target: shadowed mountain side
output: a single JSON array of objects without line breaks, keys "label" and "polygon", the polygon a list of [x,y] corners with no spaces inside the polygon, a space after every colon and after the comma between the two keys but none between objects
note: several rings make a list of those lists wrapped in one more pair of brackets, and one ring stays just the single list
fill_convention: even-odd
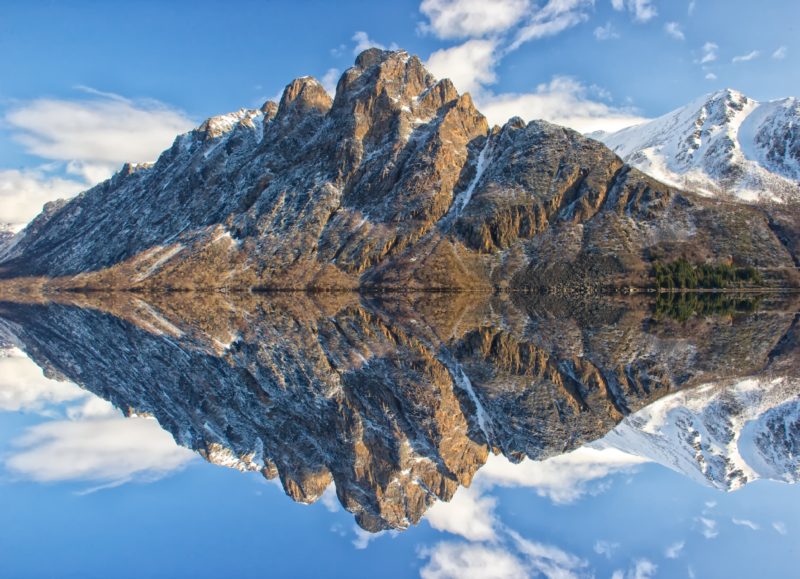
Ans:
[{"label": "shadowed mountain side", "polygon": [[650,310],[616,300],[584,310],[576,304],[543,303],[525,295],[413,294],[392,297],[351,294],[136,294],[125,292],[57,295],[63,303],[0,303],[0,338],[23,348],[52,377],[73,381],[127,412],[152,414],[180,445],[195,449],[211,462],[243,470],[257,470],[268,478],[279,477],[287,494],[299,502],[315,502],[332,481],[340,501],[368,531],[414,525],[435,500],[449,500],[460,485],[468,485],[490,452],[501,452],[513,460],[549,458],[603,436],[625,416],[674,391],[698,384],[768,372],[771,364],[785,370],[796,344],[794,306],[777,304],[754,314],[708,317],[684,323],[651,320]]}]

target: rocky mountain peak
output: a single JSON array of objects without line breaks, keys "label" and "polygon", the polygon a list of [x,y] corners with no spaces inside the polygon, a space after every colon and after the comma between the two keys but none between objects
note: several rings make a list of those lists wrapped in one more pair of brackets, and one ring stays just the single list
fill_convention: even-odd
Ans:
[{"label": "rocky mountain peak", "polygon": [[326,114],[331,107],[332,100],[320,83],[312,77],[306,76],[294,80],[286,86],[277,109],[276,117],[282,120],[310,114]]},{"label": "rocky mountain peak", "polygon": [[361,53],[357,58],[355,64],[342,75],[337,86],[334,109],[350,112],[361,113],[369,112],[379,103],[389,105],[392,109],[408,106],[425,91],[435,84],[435,79],[426,69],[418,57],[410,55],[404,51],[388,51],[371,48]]},{"label": "rocky mountain peak", "polygon": [[252,124],[252,119],[261,115],[262,111],[255,109],[247,109],[243,108],[237,111],[221,115],[214,116],[209,118],[193,131],[196,136],[205,141],[217,139],[228,133],[241,123]]},{"label": "rocky mountain peak", "polygon": [[271,120],[277,114],[278,108],[278,103],[273,102],[275,101],[267,100],[259,109],[264,113],[265,117],[265,121]]}]

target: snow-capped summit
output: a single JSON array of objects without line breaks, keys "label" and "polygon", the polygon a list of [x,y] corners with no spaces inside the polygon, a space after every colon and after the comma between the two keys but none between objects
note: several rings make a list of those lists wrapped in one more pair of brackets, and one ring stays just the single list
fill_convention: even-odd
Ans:
[{"label": "snow-capped summit", "polygon": [[798,434],[800,427],[800,399],[795,378],[747,379],[734,384],[716,383],[681,391],[660,400],[627,418],[601,440],[591,444],[599,448],[613,448],[660,463],[697,481],[724,490],[735,490],[754,480],[763,479],[792,483],[800,481],[800,457],[798,453]]},{"label": "snow-capped summit", "polygon": [[799,199],[800,195],[800,101],[793,97],[767,102],[758,102],[735,90],[725,89],[700,98],[657,119],[612,133],[599,132],[589,135],[608,145],[626,161],[651,176],[674,186],[710,195],[731,194],[744,201]]}]

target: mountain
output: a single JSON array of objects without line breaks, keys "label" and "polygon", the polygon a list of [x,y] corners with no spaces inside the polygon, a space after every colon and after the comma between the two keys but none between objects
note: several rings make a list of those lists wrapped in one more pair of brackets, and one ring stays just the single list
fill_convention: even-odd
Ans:
[{"label": "mountain", "polygon": [[734,90],[726,89],[700,98],[683,107],[651,121],[611,133],[598,132],[590,135],[606,144],[628,163],[654,178],[668,184],[708,195],[726,194],[745,201],[770,200],[784,201],[789,200],[800,201],[800,101],[793,97],[767,102],[758,102]]},{"label": "mountain", "polygon": [[0,223],[0,255],[3,252],[5,247],[10,244],[12,238],[14,237],[15,233],[11,225],[10,224]]},{"label": "mountain", "polygon": [[794,483],[800,480],[800,399],[796,379],[775,378],[764,380],[751,379],[732,384],[710,384],[678,393],[658,401],[628,418],[600,441],[591,445],[598,448],[615,448],[662,464],[696,481],[724,490],[735,490],[754,480],[763,479]]},{"label": "mountain", "polygon": [[[764,302],[759,312],[696,316],[687,322],[653,318],[647,304],[600,297],[584,301],[520,293],[491,295],[439,292],[393,294],[389,297],[348,292],[160,292],[62,292],[37,303],[37,295],[28,295],[29,303],[0,303],[0,344],[12,344],[24,350],[53,379],[70,380],[112,403],[128,415],[150,415],[178,442],[216,464],[279,479],[286,493],[297,502],[315,502],[333,481],[339,501],[369,531],[414,525],[436,500],[450,500],[460,486],[469,485],[492,451],[514,460],[546,460],[604,436],[624,419],[646,421],[648,405],[667,399],[666,409],[680,408],[681,398],[664,398],[675,393],[703,401],[704,385],[737,383],[746,377],[785,380],[779,391],[764,393],[757,409],[765,418],[752,437],[761,448],[771,448],[770,463],[790,477],[796,465],[796,427],[782,420],[781,404],[797,395],[798,323],[796,303]],[[674,428],[675,437],[647,447],[665,447],[689,473],[696,447],[682,443],[683,432]],[[717,420],[703,422],[716,440],[726,440],[725,420],[737,407],[718,405]],[[764,414],[774,402],[777,411]]]},{"label": "mountain", "polygon": [[797,239],[793,228],[777,230],[763,209],[688,193],[645,176],[597,141],[540,120],[526,124],[516,117],[501,127],[490,127],[468,94],[459,95],[450,80],[435,80],[416,57],[403,52],[369,49],[341,76],[333,100],[316,80],[305,76],[288,84],[279,102],[212,118],[178,139],[153,165],[129,165],[109,180],[67,202],[51,203],[0,255],[0,277],[59,278],[58,287],[163,289],[229,288],[316,289],[396,288],[411,289],[569,288],[581,293],[607,286],[648,285],[653,261],[684,256],[694,261],[726,262],[765,269],[776,286],[797,282],[791,251]]}]

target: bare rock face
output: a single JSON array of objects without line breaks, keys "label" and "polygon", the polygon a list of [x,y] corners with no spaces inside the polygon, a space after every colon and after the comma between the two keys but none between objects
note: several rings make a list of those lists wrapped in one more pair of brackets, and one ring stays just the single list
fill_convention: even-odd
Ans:
[{"label": "bare rock face", "polygon": [[[0,343],[18,343],[51,377],[73,381],[129,413],[149,413],[182,445],[195,450],[212,463],[279,479],[288,496],[301,503],[315,502],[332,482],[340,501],[365,530],[402,529],[417,523],[434,501],[451,499],[458,487],[469,485],[492,451],[514,460],[544,460],[603,437],[626,417],[673,393],[691,392],[692,387],[756,376],[769,380],[788,377],[781,402],[796,394],[797,324],[792,306],[780,304],[757,313],[694,318],[685,323],[653,318],[645,305],[566,301],[534,302],[526,295],[413,294],[391,299],[352,293],[310,294],[191,293],[69,292],[56,296],[62,303],[18,304],[0,303]],[[765,422],[762,434],[782,444],[773,454],[776,470],[790,468],[792,445],[779,419]]]},{"label": "bare rock face", "polygon": [[449,80],[435,80],[415,55],[369,48],[341,77],[333,100],[310,76],[292,81],[279,102],[212,118],[181,137],[151,166],[127,166],[114,177],[70,201],[50,206],[0,256],[0,276],[45,276],[71,287],[162,289],[236,288],[325,289],[385,288],[428,289],[542,288],[568,285],[580,291],[600,285],[635,285],[645,279],[652,260],[680,255],[792,271],[796,228],[747,205],[692,195],[650,179],[629,166],[602,144],[550,123],[515,120],[491,129],[468,95],[459,95]]}]

